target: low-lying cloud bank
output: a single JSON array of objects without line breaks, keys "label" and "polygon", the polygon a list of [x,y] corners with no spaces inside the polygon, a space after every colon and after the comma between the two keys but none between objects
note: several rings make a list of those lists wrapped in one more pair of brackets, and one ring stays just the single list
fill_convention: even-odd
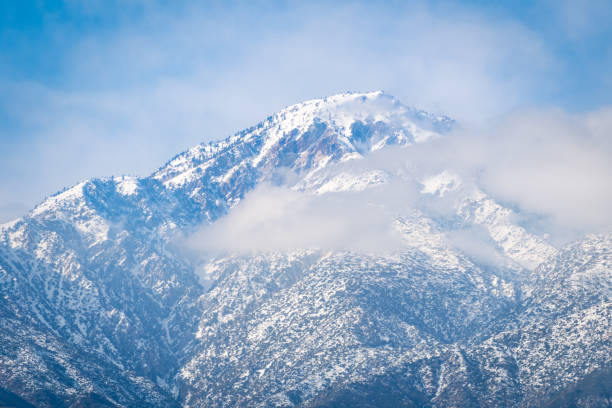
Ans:
[{"label": "low-lying cloud bank", "polygon": [[255,189],[226,216],[215,223],[203,228],[188,239],[188,246],[192,249],[199,249],[210,253],[225,252],[280,251],[295,249],[306,249],[347,250],[371,252],[387,251],[397,249],[401,244],[399,234],[392,227],[393,217],[382,204],[371,201],[371,193],[332,193],[319,195],[296,191],[286,188],[268,185],[262,185]]}]

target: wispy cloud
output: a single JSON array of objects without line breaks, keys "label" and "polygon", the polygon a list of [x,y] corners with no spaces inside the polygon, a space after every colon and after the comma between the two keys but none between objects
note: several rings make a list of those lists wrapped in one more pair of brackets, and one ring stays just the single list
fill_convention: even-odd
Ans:
[{"label": "wispy cloud", "polygon": [[392,251],[401,247],[400,235],[393,227],[393,215],[380,199],[374,199],[376,192],[329,193],[323,196],[276,186],[262,185],[253,191],[226,216],[213,224],[203,228],[188,238],[185,243],[189,249],[206,254],[233,253],[249,253],[255,251],[283,251],[295,249],[345,250],[375,253]]},{"label": "wispy cloud", "polygon": [[562,242],[584,233],[612,230],[612,184],[609,179],[612,172],[612,110],[606,109],[584,114],[567,113],[560,110],[546,110],[536,109],[513,113],[505,116],[500,120],[486,126],[464,128],[448,137],[415,147],[409,155],[416,165],[434,172],[449,168],[459,173],[467,180],[472,180],[500,202],[517,208],[521,212],[541,217],[554,239]]}]

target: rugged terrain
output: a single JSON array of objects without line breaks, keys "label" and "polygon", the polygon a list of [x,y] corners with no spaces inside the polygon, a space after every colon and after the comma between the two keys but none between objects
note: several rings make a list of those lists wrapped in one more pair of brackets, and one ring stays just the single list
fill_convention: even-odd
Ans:
[{"label": "rugged terrain", "polygon": [[[611,407],[612,360],[612,234],[590,235],[563,248],[556,248],[512,208],[503,205],[472,182],[446,168],[431,174],[411,166],[411,149],[445,137],[455,124],[451,119],[409,108],[382,92],[338,95],[294,105],[225,140],[197,146],[175,157],[148,177],[121,177],[87,180],[44,200],[24,217],[0,226],[0,404],[16,406],[318,406],[440,406],[568,406]],[[272,198],[279,191],[322,204],[335,200],[350,214],[364,202],[378,207],[395,235],[388,248],[373,248],[371,243],[332,247],[275,247],[246,251],[242,248],[207,248],[203,235],[244,207],[253,191]]]}]

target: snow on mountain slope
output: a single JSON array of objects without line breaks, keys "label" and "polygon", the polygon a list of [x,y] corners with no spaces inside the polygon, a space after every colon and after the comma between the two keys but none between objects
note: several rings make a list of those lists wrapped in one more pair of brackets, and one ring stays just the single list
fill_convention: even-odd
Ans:
[{"label": "snow on mountain slope", "polygon": [[189,384],[191,390],[185,402],[189,405],[266,405],[278,402],[305,403],[332,384],[365,380],[391,367],[439,353],[443,345],[469,337],[478,327],[506,311],[515,300],[497,289],[500,281],[461,258],[455,268],[440,266],[425,254],[415,251],[391,257],[365,256],[353,253],[311,253],[259,256],[245,259],[232,257],[215,261],[215,270],[224,274],[208,277],[217,283],[201,299],[203,312],[198,335],[200,344],[194,357],[181,370],[179,378]]},{"label": "snow on mountain slope", "polygon": [[[542,406],[550,397],[551,393],[575,383],[590,373],[610,367],[612,363],[612,294],[610,286],[612,279],[612,235],[591,236],[582,241],[571,244],[556,255],[540,265],[522,289],[525,294],[517,313],[506,317],[489,338],[475,347],[471,353],[483,362],[502,356],[513,368],[514,379],[522,393],[519,406]],[[497,368],[488,363],[488,370]]]},{"label": "snow on mountain slope", "polygon": [[[450,169],[431,175],[371,158],[394,148],[398,157],[413,145],[444,136],[454,123],[449,119],[409,108],[382,92],[343,94],[296,104],[225,140],[200,145],[179,154],[147,178],[123,177],[87,180],[48,198],[21,219],[0,226],[0,381],[3,388],[38,406],[102,405],[113,406],[293,406],[357,405],[372,398],[388,405],[479,406],[534,406],[550,393],[582,378],[589,369],[610,366],[610,288],[609,235],[587,239],[559,252],[542,238],[517,224],[514,212]],[[363,200],[384,209],[402,244],[384,252],[309,248],[253,253],[185,253],[183,238],[223,217],[231,217],[240,202],[258,186],[266,183],[311,197],[339,197],[343,200]]]}]

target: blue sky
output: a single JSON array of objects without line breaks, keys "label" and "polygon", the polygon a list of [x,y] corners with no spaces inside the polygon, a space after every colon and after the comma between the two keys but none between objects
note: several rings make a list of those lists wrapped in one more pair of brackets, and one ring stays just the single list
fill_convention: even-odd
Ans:
[{"label": "blue sky", "polygon": [[383,89],[408,104],[458,118],[461,122],[483,126],[517,110],[556,108],[568,113],[598,111],[612,103],[612,1],[553,1],[307,2],[43,1],[2,1],[0,12],[0,222],[22,214],[46,196],[83,178],[125,174],[147,175],[179,151],[205,140],[218,139],[257,122],[288,104],[349,90],[360,91]]}]

